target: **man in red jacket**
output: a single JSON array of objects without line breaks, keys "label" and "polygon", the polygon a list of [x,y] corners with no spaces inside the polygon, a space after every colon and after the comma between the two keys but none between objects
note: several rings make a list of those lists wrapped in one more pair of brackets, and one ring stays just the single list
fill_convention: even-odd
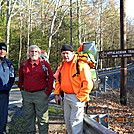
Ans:
[{"label": "man in red jacket", "polygon": [[27,130],[26,128],[26,133],[35,134],[36,132],[36,126],[35,128],[36,119],[37,117],[38,124],[39,134],[47,134],[48,132],[48,98],[52,91],[53,87],[53,74],[50,66],[48,62],[40,58],[41,51],[39,47],[35,45],[31,45],[33,46],[30,46],[27,53],[29,58],[21,63],[19,73],[19,81],[18,85],[21,91],[23,100],[23,107],[25,115],[26,124]]}]

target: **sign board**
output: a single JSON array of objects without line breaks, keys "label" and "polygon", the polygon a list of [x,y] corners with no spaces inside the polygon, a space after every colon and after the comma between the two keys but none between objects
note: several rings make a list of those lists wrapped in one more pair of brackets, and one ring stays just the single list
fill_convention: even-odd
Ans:
[{"label": "sign board", "polygon": [[100,51],[99,54],[99,59],[112,58],[121,58],[134,57],[134,49],[125,49],[121,50],[122,49],[118,50],[114,50],[104,51]]}]

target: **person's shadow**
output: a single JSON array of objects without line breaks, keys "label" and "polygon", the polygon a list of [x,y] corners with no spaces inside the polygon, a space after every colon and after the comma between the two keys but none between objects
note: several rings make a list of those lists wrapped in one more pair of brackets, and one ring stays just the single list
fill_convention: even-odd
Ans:
[{"label": "person's shadow", "polygon": [[11,134],[27,134],[25,133],[26,131],[26,125],[24,116],[24,112],[22,107],[12,107],[14,108],[9,108],[9,117],[7,118],[10,118],[7,127],[8,125],[8,133]]}]

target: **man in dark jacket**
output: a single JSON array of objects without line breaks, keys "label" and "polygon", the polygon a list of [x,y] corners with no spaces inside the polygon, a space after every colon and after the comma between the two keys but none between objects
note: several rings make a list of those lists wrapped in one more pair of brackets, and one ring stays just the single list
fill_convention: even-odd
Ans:
[{"label": "man in dark jacket", "polygon": [[14,67],[11,61],[6,58],[7,51],[7,47],[5,43],[0,43],[0,134],[5,134],[6,132],[6,126],[8,114],[8,110],[9,96],[9,92],[13,84],[15,79],[14,74]]},{"label": "man in dark jacket", "polygon": [[18,85],[21,91],[23,100],[23,108],[24,108],[27,130],[26,134],[27,133],[34,134],[36,133],[36,126],[35,128],[36,119],[37,117],[38,126],[39,130],[39,134],[47,134],[48,132],[48,98],[52,91],[53,87],[53,74],[50,65],[47,61],[41,59],[40,57],[41,51],[39,47],[35,45],[33,45],[29,47],[28,52],[28,59],[22,62],[20,66],[19,75],[19,81]]}]

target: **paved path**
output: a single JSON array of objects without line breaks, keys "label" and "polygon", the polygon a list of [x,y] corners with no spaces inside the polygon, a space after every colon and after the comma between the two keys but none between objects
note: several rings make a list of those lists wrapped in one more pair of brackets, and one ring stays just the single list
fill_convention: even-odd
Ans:
[{"label": "paved path", "polygon": [[21,107],[22,105],[22,99],[20,91],[18,87],[17,86],[13,86],[13,87],[10,92],[9,103],[9,108],[17,107]]}]

